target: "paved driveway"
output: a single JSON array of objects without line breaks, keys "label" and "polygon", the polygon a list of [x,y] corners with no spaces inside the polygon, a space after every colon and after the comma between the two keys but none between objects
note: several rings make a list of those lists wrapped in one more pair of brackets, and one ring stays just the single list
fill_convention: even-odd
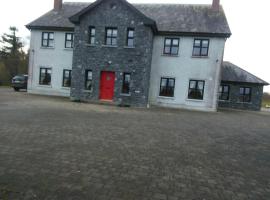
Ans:
[{"label": "paved driveway", "polygon": [[270,113],[262,113],[227,111],[211,113],[163,109],[135,109],[96,105],[72,103],[66,99],[31,95],[22,92],[16,93],[8,89],[0,89],[0,199],[17,200],[108,200],[234,200],[270,200]]}]

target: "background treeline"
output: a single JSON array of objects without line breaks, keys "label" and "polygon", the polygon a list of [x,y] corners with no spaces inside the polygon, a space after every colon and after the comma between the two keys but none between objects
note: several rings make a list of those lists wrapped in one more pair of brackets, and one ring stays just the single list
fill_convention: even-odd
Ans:
[{"label": "background treeline", "polygon": [[10,85],[11,80],[15,75],[20,74],[27,74],[28,68],[28,58],[29,60],[28,51],[26,54],[23,50],[23,44],[20,37],[17,36],[18,30],[16,27],[10,27],[9,32],[2,35],[0,41],[0,86],[3,85]]}]

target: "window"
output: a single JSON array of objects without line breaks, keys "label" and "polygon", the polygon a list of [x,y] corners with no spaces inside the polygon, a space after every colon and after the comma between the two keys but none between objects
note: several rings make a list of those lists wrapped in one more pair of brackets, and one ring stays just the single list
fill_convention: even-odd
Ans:
[{"label": "window", "polygon": [[126,45],[129,47],[134,47],[134,31],[135,33],[134,28],[128,28],[127,31],[127,38]]},{"label": "window", "polygon": [[170,97],[174,97],[175,80],[174,78],[161,78],[160,88],[160,92],[159,96]]},{"label": "window", "polygon": [[90,70],[86,70],[85,73],[85,89],[88,90],[92,90],[92,71]]},{"label": "window", "polygon": [[71,72],[73,71],[69,70],[63,70],[63,87],[70,87],[71,85]]},{"label": "window", "polygon": [[196,39],[194,40],[193,51],[193,56],[208,56],[209,44],[209,39]]},{"label": "window", "polygon": [[117,28],[106,28],[106,39],[105,43],[106,45],[115,46],[117,45],[117,38],[118,32]]},{"label": "window", "polygon": [[125,73],[123,74],[123,78],[122,93],[125,94],[130,94],[130,88],[131,74],[129,73]]},{"label": "window", "polygon": [[230,86],[228,85],[221,85],[219,89],[219,99],[221,100],[225,100],[223,101],[229,100],[229,96]]},{"label": "window", "polygon": [[73,46],[74,34],[72,33],[66,33],[65,38],[65,48],[73,48]]},{"label": "window", "polygon": [[94,45],[95,43],[96,30],[95,27],[91,27],[93,26],[89,27],[89,44],[90,44]]},{"label": "window", "polygon": [[51,72],[52,72],[51,68],[40,68],[40,73],[39,84],[42,85],[51,85]]},{"label": "window", "polygon": [[249,87],[240,87],[240,90],[239,101],[242,102],[246,103],[251,102],[251,88]]},{"label": "window", "polygon": [[54,33],[52,32],[43,32],[42,35],[42,47],[53,47],[54,45]]},{"label": "window", "polygon": [[164,45],[164,49],[163,53],[166,55],[178,55],[179,47],[179,38],[165,38]]},{"label": "window", "polygon": [[189,85],[189,87],[188,98],[191,99],[203,100],[204,92],[205,81],[197,80],[190,80]]}]

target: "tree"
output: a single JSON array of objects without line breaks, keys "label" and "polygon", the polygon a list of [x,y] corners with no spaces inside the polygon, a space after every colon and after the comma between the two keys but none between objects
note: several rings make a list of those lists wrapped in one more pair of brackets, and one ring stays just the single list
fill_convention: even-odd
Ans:
[{"label": "tree", "polygon": [[28,53],[26,54],[23,50],[23,45],[21,41],[21,38],[17,36],[18,29],[15,27],[10,27],[9,29],[10,33],[6,33],[2,35],[0,42],[1,42],[0,58],[0,62],[2,62],[3,63],[8,75],[8,80],[12,79],[11,78],[19,73],[25,73],[27,72],[28,58]]}]

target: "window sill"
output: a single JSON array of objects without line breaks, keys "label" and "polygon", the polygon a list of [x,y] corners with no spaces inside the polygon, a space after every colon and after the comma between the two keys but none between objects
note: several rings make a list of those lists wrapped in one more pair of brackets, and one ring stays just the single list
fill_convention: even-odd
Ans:
[{"label": "window sill", "polygon": [[220,100],[220,99],[217,101],[222,102],[232,102],[229,100]]},{"label": "window sill", "polygon": [[210,57],[208,56],[191,56],[191,58],[199,58],[208,59]]},{"label": "window sill", "polygon": [[125,49],[135,49],[135,46],[129,47],[131,46],[124,46]]},{"label": "window sill", "polygon": [[117,48],[119,46],[115,45],[102,45],[102,47],[109,48]]},{"label": "window sill", "polygon": [[64,48],[65,51],[73,51],[73,48]]},{"label": "window sill", "polygon": [[191,99],[187,98],[186,101],[200,102],[204,102],[203,98],[202,100],[200,99]]},{"label": "window sill", "polygon": [[43,85],[39,84],[38,87],[48,88],[52,88],[52,85]]},{"label": "window sill", "polygon": [[161,96],[158,96],[159,99],[163,99],[174,100],[176,98],[174,97]]},{"label": "window sill", "polygon": [[161,56],[168,57],[179,57],[178,53],[177,55],[169,54],[161,54]]},{"label": "window sill", "polygon": [[252,102],[239,102],[239,101],[235,103],[240,104],[245,104],[252,105]]},{"label": "window sill", "polygon": [[94,44],[86,43],[85,46],[90,47],[96,47],[96,44]]},{"label": "window sill", "polygon": [[61,89],[66,90],[70,90],[70,87],[65,87],[63,85]]},{"label": "window sill", "polygon": [[54,47],[47,47],[41,46],[40,49],[48,49],[52,50],[56,48]]},{"label": "window sill", "polygon": [[129,97],[131,96],[130,92],[129,94],[122,93],[119,95]]}]

